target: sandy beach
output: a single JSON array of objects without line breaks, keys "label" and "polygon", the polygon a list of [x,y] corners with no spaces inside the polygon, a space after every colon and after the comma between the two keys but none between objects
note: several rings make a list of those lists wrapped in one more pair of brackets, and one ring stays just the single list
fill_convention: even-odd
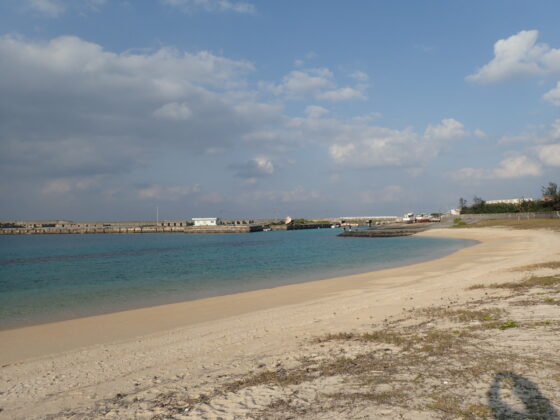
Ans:
[{"label": "sandy beach", "polygon": [[[343,348],[346,359],[374,351],[405,353],[394,348],[400,344],[380,343],[372,350],[359,340],[351,340],[346,346],[334,340],[314,340],[329,334],[357,334],[397,327],[404,331],[411,325],[447,328],[451,321],[440,318],[424,322],[422,315],[405,317],[425,308],[500,308],[510,311],[504,320],[533,316],[551,323],[552,333],[519,328],[489,330],[489,340],[498,332],[508,335],[507,342],[522,342],[527,345],[544,336],[538,350],[554,359],[560,349],[559,304],[532,305],[529,312],[519,305],[506,308],[511,292],[500,289],[486,289],[485,285],[523,280],[529,276],[558,274],[553,268],[521,269],[536,264],[560,260],[560,233],[543,230],[485,229],[440,229],[422,233],[431,236],[473,239],[480,242],[444,258],[415,265],[252,292],[135,310],[10,330],[0,331],[0,418],[215,418],[353,418],[434,418],[439,409],[424,411],[417,407],[430,407],[434,405],[418,393],[414,408],[398,408],[389,401],[360,400],[346,406],[327,402],[325,394],[339,394],[342,388],[352,388],[341,374],[328,374],[284,384],[242,381],[261,372],[292,372],[308,360],[324,361]],[[550,378],[535,368],[531,378],[549,402],[551,413],[558,413],[560,373],[552,366],[545,369]],[[481,383],[472,390],[484,395],[490,384],[481,373]],[[309,364],[306,372],[317,372],[315,365]],[[559,295],[551,295],[553,304]]]}]

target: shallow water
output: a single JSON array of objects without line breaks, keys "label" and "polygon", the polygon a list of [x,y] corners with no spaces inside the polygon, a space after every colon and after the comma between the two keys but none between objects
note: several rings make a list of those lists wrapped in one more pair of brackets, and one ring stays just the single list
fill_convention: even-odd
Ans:
[{"label": "shallow water", "polygon": [[446,255],[475,242],[455,239],[420,237],[378,238],[338,238],[339,229],[322,229],[238,234],[187,235],[183,234],[119,234],[0,236],[0,329],[72,318],[121,310],[266,288],[415,263]]}]

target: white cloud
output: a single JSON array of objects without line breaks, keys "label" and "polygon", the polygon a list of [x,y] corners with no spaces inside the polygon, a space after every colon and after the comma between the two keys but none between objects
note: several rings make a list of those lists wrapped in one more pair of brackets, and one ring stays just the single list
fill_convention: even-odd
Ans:
[{"label": "white cloud", "polygon": [[430,125],[426,131],[427,135],[422,136],[410,128],[399,130],[369,125],[369,118],[345,122],[332,118],[292,118],[287,122],[287,127],[298,134],[300,138],[307,142],[315,142],[321,145],[328,145],[329,154],[335,163],[341,167],[365,168],[395,166],[415,167],[424,165],[437,156],[445,145],[445,140],[457,139],[466,133],[463,124],[453,119],[445,119],[437,126]]},{"label": "white cloud", "polygon": [[58,17],[66,11],[66,6],[62,1],[58,0],[27,0],[27,7],[31,10],[48,17]]},{"label": "white cloud", "polygon": [[345,88],[341,88],[320,93],[316,96],[320,99],[336,102],[338,101],[355,100],[365,100],[366,96],[360,91],[356,89],[348,87],[343,87]]},{"label": "white cloud", "polygon": [[486,138],[487,136],[487,134],[482,130],[477,128],[474,132],[474,135],[479,138]]},{"label": "white cloud", "polygon": [[560,144],[551,144],[537,147],[537,153],[540,159],[545,165],[552,166],[560,166]]},{"label": "white cloud", "polygon": [[476,168],[466,167],[451,173],[452,178],[458,181],[475,181],[492,178],[492,171],[484,169]]},{"label": "white cloud", "polygon": [[268,131],[264,130],[262,131],[256,131],[250,132],[244,135],[243,134],[243,139],[247,141],[268,142],[277,141],[280,137],[279,131]]},{"label": "white cloud", "polygon": [[329,151],[331,156],[336,162],[340,163],[344,163],[352,159],[353,156],[355,155],[356,147],[354,144],[350,143],[351,144],[335,144],[331,145]]},{"label": "white cloud", "polygon": [[89,191],[100,188],[103,184],[103,176],[92,175],[94,176],[72,177],[56,178],[48,181],[41,191],[42,195],[62,195],[74,192]]},{"label": "white cloud", "polygon": [[328,114],[329,110],[320,106],[314,105],[310,105],[306,107],[305,112],[310,118],[320,118]]},{"label": "white cloud", "polygon": [[333,75],[328,69],[322,68],[303,71],[298,70],[290,72],[283,80],[283,91],[290,96],[299,96],[309,94],[314,94],[323,89],[334,86],[334,82],[332,81]]},{"label": "white cloud", "polygon": [[275,168],[273,162],[266,157],[260,156],[250,160],[242,165],[232,165],[232,168],[236,170],[236,175],[242,178],[245,178],[250,180],[254,180],[253,183],[256,182],[256,179],[270,176],[274,174]]},{"label": "white cloud", "polygon": [[560,106],[560,81],[558,81],[556,87],[551,90],[543,95],[543,99],[544,99],[557,106]]},{"label": "white cloud", "polygon": [[359,84],[355,87],[338,87],[335,81],[333,72],[326,68],[316,68],[312,69],[293,70],[282,78],[282,83],[278,84],[266,82],[260,82],[259,86],[261,90],[269,92],[275,95],[284,95],[290,99],[303,99],[310,96],[318,100],[335,101],[358,100],[366,99],[364,92],[368,86],[364,84]]},{"label": "white cloud", "polygon": [[352,121],[358,124],[366,124],[374,120],[378,119],[382,117],[382,114],[379,112],[372,112],[368,114],[356,116],[352,118]]},{"label": "white cloud", "polygon": [[304,61],[300,59],[296,59],[295,61],[294,59],[294,67],[302,67],[305,63]]},{"label": "white cloud", "polygon": [[187,13],[195,12],[199,10],[209,12],[233,12],[245,14],[250,14],[255,13],[256,9],[254,5],[250,3],[241,1],[221,0],[161,0],[163,4],[175,7]]},{"label": "white cloud", "polygon": [[560,140],[560,119],[556,119],[552,124],[550,133],[549,134],[550,139],[553,140]]},{"label": "white cloud", "polygon": [[539,34],[538,30],[530,30],[528,31],[522,31],[505,39],[498,40],[494,46],[494,58],[488,63],[482,67],[474,74],[467,76],[467,80],[472,82],[487,83],[497,82],[520,76],[526,76],[546,74],[560,72],[560,49],[552,49],[546,44],[540,44],[536,42]]},{"label": "white cloud", "polygon": [[73,9],[79,12],[94,11],[98,11],[101,6],[106,3],[106,0],[24,0],[24,8],[44,17],[55,18],[61,16],[69,10]]},{"label": "white cloud", "polygon": [[493,179],[515,179],[530,176],[538,176],[542,175],[542,170],[541,166],[524,155],[512,155],[502,160],[497,168],[493,169],[471,168],[463,168],[451,174],[454,179],[461,181],[467,181]]},{"label": "white cloud", "polygon": [[[243,99],[251,97],[251,92],[244,91],[246,74],[254,69],[250,63],[232,60],[205,52],[192,53],[165,48],[150,52],[120,54],[105,50],[100,45],[69,36],[61,37],[45,42],[29,42],[18,36],[1,36],[0,41],[0,107],[5,118],[10,121],[0,132],[0,144],[5,151],[8,146],[14,149],[8,166],[32,167],[34,171],[62,171],[114,173],[143,165],[147,156],[152,156],[157,143],[159,151],[182,147],[194,151],[227,147],[246,133],[258,129],[260,125],[282,118],[282,106],[255,103]],[[184,124],[169,124],[168,120],[178,120]],[[36,160],[35,164],[28,165],[32,158]]]},{"label": "white cloud", "polygon": [[515,135],[507,135],[502,137],[498,140],[498,144],[523,143],[524,142],[533,142],[537,141],[537,138],[536,134],[524,133],[523,134]]},{"label": "white cloud", "polygon": [[[241,86],[241,77],[254,69],[249,62],[231,60],[205,51],[194,53],[184,52],[171,48],[162,48],[150,54],[113,53],[104,50],[100,45],[85,41],[75,36],[61,36],[45,43],[41,42],[33,43],[14,36],[0,36],[0,57],[10,57],[12,63],[2,65],[3,70],[15,72],[22,66],[30,67],[27,72],[31,71],[40,66],[46,74],[37,81],[36,85],[42,83],[45,77],[56,76],[66,78],[71,77],[70,82],[77,78],[82,78],[81,82],[86,86],[103,83],[119,88],[128,86],[140,79],[146,83],[145,90],[156,91],[163,97],[176,97],[184,93],[191,83],[205,84],[218,88],[235,88]],[[9,74],[17,78],[18,74]]]},{"label": "white cloud", "polygon": [[[286,119],[282,102],[263,103],[257,100],[257,94],[248,87],[247,75],[254,70],[252,64],[204,52],[182,51],[165,47],[152,51],[114,52],[76,37],[61,37],[42,42],[31,41],[15,36],[0,37],[0,106],[3,124],[0,133],[0,173],[5,185],[15,185],[46,198],[59,195],[66,199],[92,203],[112,190],[115,198],[130,205],[140,199],[175,200],[186,197],[195,204],[200,197],[193,186],[175,185],[175,180],[190,174],[206,162],[214,165],[211,177],[219,177],[232,171],[223,162],[234,147],[245,148],[244,140],[256,140],[251,146],[257,158],[251,162],[252,178],[261,179],[277,171],[275,156],[287,152],[279,150],[296,136],[282,124]],[[168,173],[170,183],[150,180],[150,173]],[[103,183],[86,187],[85,178],[102,176]],[[223,183],[240,184],[232,176]],[[300,147],[297,139],[290,150]]]},{"label": "white cloud", "polygon": [[549,143],[560,139],[560,119],[556,119],[550,126],[543,125],[535,126],[530,126],[527,131],[517,135],[512,135],[504,136],[498,140],[498,144],[521,143]]},{"label": "white cloud", "polygon": [[433,156],[433,151],[424,150],[430,155],[423,154],[422,146],[418,135],[410,129],[396,130],[379,127],[347,127],[347,132],[341,134],[335,138],[336,143],[332,144],[329,149],[331,157],[338,165],[363,168],[390,166],[403,166],[413,164]]},{"label": "white cloud", "polygon": [[538,176],[542,174],[542,170],[539,164],[532,161],[524,155],[516,156],[509,157],[501,161],[499,167],[494,170],[494,174],[497,178],[508,179],[520,178],[528,176]]},{"label": "white cloud", "polygon": [[434,126],[430,125],[426,129],[424,135],[427,139],[438,140],[449,140],[458,138],[466,136],[468,134],[464,127],[462,123],[452,118],[447,119],[443,119],[440,124]]},{"label": "white cloud", "polygon": [[369,75],[368,77],[367,73],[361,71],[357,71],[349,75],[351,77],[359,82],[367,82],[369,79]]},{"label": "white cloud", "polygon": [[152,185],[142,188],[140,188],[137,192],[139,198],[144,199],[150,199],[170,201],[175,201],[180,199],[186,196],[200,191],[199,185],[183,186],[171,186]]},{"label": "white cloud", "polygon": [[189,120],[192,116],[192,112],[190,108],[184,103],[179,103],[173,102],[164,105],[154,111],[154,116],[160,118],[172,120]]},{"label": "white cloud", "polygon": [[276,122],[281,119],[284,108],[282,104],[272,104],[246,101],[244,102],[240,102],[234,105],[233,108],[235,110],[236,114],[245,119],[255,120],[264,123]]}]

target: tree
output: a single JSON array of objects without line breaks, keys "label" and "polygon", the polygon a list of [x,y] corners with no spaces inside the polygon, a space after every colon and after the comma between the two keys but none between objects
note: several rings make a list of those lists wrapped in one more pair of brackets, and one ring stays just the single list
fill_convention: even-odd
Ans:
[{"label": "tree", "polygon": [[474,196],[473,201],[473,207],[480,207],[484,206],[485,202],[483,199],[477,196]]},{"label": "tree", "polygon": [[549,183],[547,187],[543,186],[541,189],[543,197],[546,201],[546,199],[551,200],[555,200],[559,198],[560,194],[558,191],[558,187],[556,183],[550,182]]},{"label": "tree", "polygon": [[465,199],[461,197],[459,200],[459,209],[462,209],[466,207],[467,205],[467,200],[465,200]]}]

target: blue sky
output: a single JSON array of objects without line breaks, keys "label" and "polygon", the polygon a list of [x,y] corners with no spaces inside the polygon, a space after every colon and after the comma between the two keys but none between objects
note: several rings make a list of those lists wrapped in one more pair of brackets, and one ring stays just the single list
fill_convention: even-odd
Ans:
[{"label": "blue sky", "polygon": [[446,211],[456,206],[459,197],[491,199],[540,196],[540,186],[560,181],[560,6],[557,1],[363,1],[109,0],[6,0],[0,4],[0,71],[1,219],[64,218],[78,220],[108,219],[121,220],[154,218],[156,206],[162,218],[179,219],[204,216],[237,217],[324,217],[399,214],[409,211]]}]

